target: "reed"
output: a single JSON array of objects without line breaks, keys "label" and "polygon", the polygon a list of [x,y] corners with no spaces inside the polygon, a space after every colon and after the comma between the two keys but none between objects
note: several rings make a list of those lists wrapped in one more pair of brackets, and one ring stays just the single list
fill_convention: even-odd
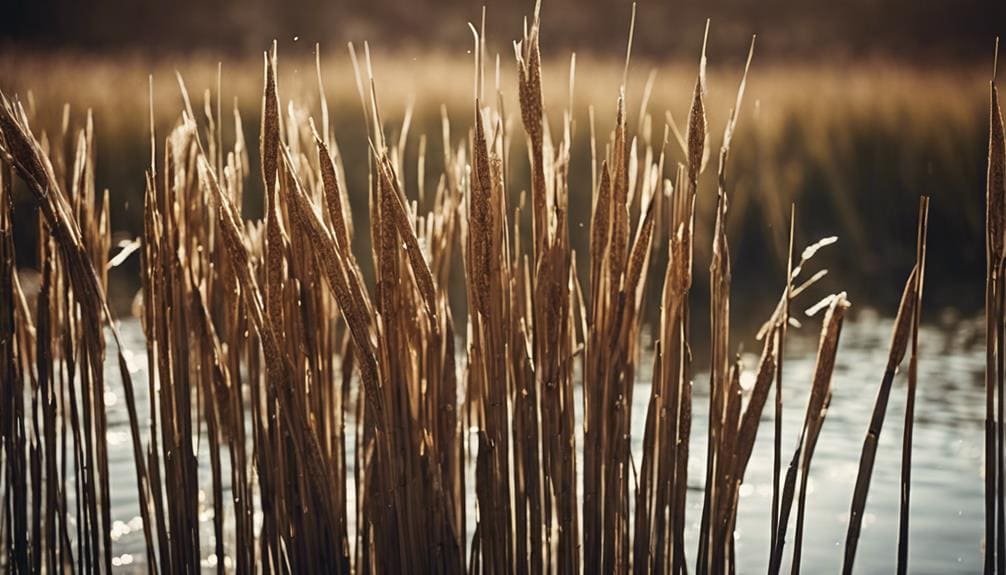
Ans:
[{"label": "reed", "polygon": [[[258,174],[252,175],[240,112],[223,110],[223,71],[199,103],[177,77],[183,105],[171,130],[157,139],[153,79],[150,85],[150,164],[145,177],[142,239],[110,260],[109,194],[96,193],[94,122],[72,134],[67,110],[58,136],[33,135],[31,107],[3,97],[0,112],[0,281],[0,354],[4,506],[3,557],[12,573],[112,570],[111,492],[120,487],[109,474],[104,371],[108,327],[126,397],[148,572],[195,573],[212,564],[219,573],[286,572],[687,573],[686,516],[696,366],[692,354],[693,291],[698,198],[710,152],[705,41],[683,135],[668,113],[662,139],[648,108],[654,76],[641,93],[637,124],[627,83],[636,13],[633,7],[612,132],[592,135],[590,252],[578,259],[570,243],[571,173],[584,168],[573,163],[575,56],[570,60],[568,107],[549,117],[541,58],[542,16],[537,4],[515,45],[516,87],[501,81],[497,56],[495,94],[487,94],[485,17],[473,33],[472,127],[457,137],[443,112],[441,174],[435,190],[425,188],[427,137],[421,136],[416,167],[406,166],[411,114],[395,127],[383,123],[370,47],[349,46],[367,137],[367,190],[349,189],[341,149],[329,118],[320,53],[317,57],[318,109],[283,102],[276,45],[264,54]],[[719,151],[709,274],[710,368],[706,463],[695,572],[736,573],[734,536],[740,495],[767,404],[774,403],[774,471],[769,572],[780,572],[794,502],[793,573],[800,569],[811,463],[829,406],[839,340],[849,302],[844,292],[825,298],[806,313],[825,311],[806,413],[788,468],[781,467],[783,366],[792,305],[827,273],[809,271],[810,261],[837,238],[819,239],[793,258],[795,206],[791,212],[787,270],[779,299],[756,337],[762,346],[751,389],[745,390],[730,309],[734,291],[727,224],[731,197],[730,159],[754,47],[753,39]],[[911,452],[928,206],[920,202],[916,266],[906,285],[852,503],[845,571],[851,571],[879,435],[895,373],[910,346],[908,402],[902,460],[899,570],[907,569]],[[987,566],[993,566],[997,500],[1001,502],[1002,322],[1003,130],[993,81],[988,193],[989,309],[987,492]],[[146,342],[148,421],[141,421],[123,348],[106,298],[107,270],[128,257],[131,248],[140,255],[139,315]],[[11,217],[15,172],[39,211],[41,284],[37,294],[25,293],[16,270]],[[632,456],[632,396],[644,354],[652,352],[653,373],[638,463]],[[251,179],[260,177],[265,216],[249,221],[240,211]],[[513,174],[511,154],[522,142],[531,171],[527,189]],[[649,309],[660,310],[652,347],[640,334]],[[646,300],[655,263],[663,277],[658,304]],[[503,93],[516,88],[520,124],[506,114]],[[451,301],[452,276],[464,281],[466,301]],[[200,527],[207,511],[212,518],[212,542]],[[370,233],[369,254],[357,237]]]},{"label": "reed", "polygon": [[912,448],[916,392],[918,381],[918,349],[919,329],[921,318],[921,303],[925,272],[925,256],[928,231],[928,219],[929,197],[923,196],[920,200],[916,255],[916,283],[915,294],[916,300],[913,308],[911,350],[909,368],[902,459],[900,511],[899,516],[898,564],[899,575],[907,573],[909,527]]},{"label": "reed", "polygon": [[999,539],[1006,536],[998,518],[1003,515],[1001,481],[997,481],[1002,470],[1000,454],[1003,450],[1001,429],[1003,408],[1002,377],[1003,354],[1001,348],[999,325],[1003,323],[1003,309],[999,304],[1001,288],[1000,284],[1006,228],[1006,167],[1003,124],[996,83],[998,37],[996,43],[996,56],[990,88],[989,136],[986,189],[986,259],[987,265],[985,302],[986,322],[986,425],[985,448],[985,573],[1003,571],[998,562],[1006,559],[1000,549]]},{"label": "reed", "polygon": [[908,515],[911,475],[911,451],[915,396],[917,383],[918,341],[918,332],[921,313],[921,298],[925,266],[925,251],[928,226],[928,197],[923,196],[920,200],[918,226],[916,263],[906,283],[894,327],[886,369],[880,386],[861,455],[859,470],[855,487],[845,548],[843,573],[851,573],[853,566],[880,436],[894,379],[907,352],[911,347],[911,356],[909,365],[902,463],[898,558],[898,571],[904,573],[907,569]]},{"label": "reed", "polygon": [[798,573],[800,569],[802,542],[809,470],[818,438],[829,406],[831,394],[830,385],[845,311],[850,305],[843,292],[829,297],[830,301],[823,323],[811,391],[804,423],[793,459],[788,469],[780,504],[779,532],[776,536],[776,546],[771,557],[769,571],[778,573],[792,501],[794,478],[799,460],[800,483],[797,507],[796,529],[792,562],[792,573]]}]

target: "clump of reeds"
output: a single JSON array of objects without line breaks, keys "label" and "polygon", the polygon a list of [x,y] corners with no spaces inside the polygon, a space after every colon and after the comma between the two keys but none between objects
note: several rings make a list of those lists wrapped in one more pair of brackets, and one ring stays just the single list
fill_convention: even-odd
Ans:
[{"label": "clump of reeds", "polygon": [[[629,446],[632,396],[639,351],[638,337],[644,293],[660,203],[670,195],[670,184],[663,180],[664,146],[654,162],[653,144],[643,135],[643,160],[639,162],[636,141],[628,131],[624,80],[618,95],[615,127],[608,146],[608,156],[603,159],[591,224],[590,267],[590,307],[584,369],[584,564],[598,566],[603,571],[627,571],[634,564],[630,520],[631,456]],[[639,205],[635,237],[630,239],[631,210],[637,197]],[[635,530],[638,539],[645,515],[637,512]],[[625,64],[628,68],[634,12]],[[636,504],[639,510],[640,496],[637,489]],[[640,489],[650,489],[648,483]]]},{"label": "clump of reeds", "polygon": [[[149,553],[153,530],[149,523],[146,467],[140,441],[132,381],[107,301],[105,267],[95,268],[93,261],[106,261],[109,248],[108,194],[97,209],[94,181],[94,149],[91,117],[72,145],[66,121],[60,141],[75,153],[72,164],[64,155],[64,150],[36,138],[28,127],[29,116],[18,101],[0,100],[0,147],[5,165],[0,183],[0,264],[4,289],[3,342],[4,398],[3,437],[8,475],[5,502],[12,515],[8,556],[13,572],[52,570],[74,564],[67,510],[67,475],[73,475],[76,510],[76,567],[111,571],[112,558],[110,478],[108,464],[104,374],[105,341],[102,326],[109,326],[114,340],[134,447],[136,482]],[[38,210],[43,281],[39,296],[40,312],[33,318],[14,268],[11,217],[13,207],[12,184],[15,170],[25,184],[34,205]],[[59,427],[61,438],[57,448],[57,404],[65,419]],[[32,398],[30,429],[24,402],[27,394]],[[72,472],[68,467],[68,450],[72,448]],[[51,149],[58,162],[51,162],[46,149]],[[23,385],[26,380],[32,384],[28,392]]]},{"label": "clump of reeds", "polygon": [[[538,5],[515,48],[520,115],[530,168],[529,196],[510,177],[511,131],[497,69],[496,97],[485,95],[485,23],[474,32],[475,73],[472,128],[455,141],[444,113],[442,175],[430,201],[405,181],[409,114],[394,141],[382,119],[369,47],[361,60],[349,45],[367,128],[370,254],[360,256],[349,199],[365,194],[348,188],[336,134],[331,130],[318,55],[319,111],[281,102],[276,45],[265,56],[259,152],[265,216],[247,222],[241,212],[250,173],[240,113],[224,120],[220,79],[197,108],[179,76],[184,109],[163,141],[155,135],[151,89],[151,162],[146,177],[141,263],[142,313],[149,386],[149,427],[141,431],[130,377],[105,296],[110,231],[108,195],[95,195],[93,128],[36,139],[21,104],[3,99],[0,116],[0,283],[11,296],[0,301],[0,370],[5,407],[0,421],[5,470],[6,558],[14,572],[110,570],[112,549],[102,326],[110,326],[126,396],[149,571],[197,572],[210,548],[218,571],[234,571],[431,572],[687,572],[685,533],[694,374],[690,337],[697,195],[708,155],[705,43],[683,136],[671,120],[656,140],[644,90],[637,133],[630,128],[625,80],[619,88],[614,129],[600,145],[591,125],[593,201],[584,291],[569,238],[572,100],[554,132],[544,106]],[[827,411],[842,322],[850,303],[843,292],[824,299],[807,313],[825,310],[810,397],[794,455],[783,478],[781,460],[783,362],[791,304],[825,274],[802,275],[812,257],[835,237],[807,246],[794,267],[792,209],[787,268],[779,301],[757,336],[763,347],[747,399],[730,335],[731,263],[727,231],[730,150],[746,86],[746,65],[720,148],[710,278],[711,351],[707,465],[695,571],[735,572],[734,532],[739,496],[765,408],[774,394],[774,472],[769,572],[779,572],[794,499],[797,503],[793,571],[799,571],[810,465]],[[918,330],[928,201],[921,205],[916,268],[908,282],[853,504],[848,570],[891,380],[912,340],[902,479],[900,567],[905,565]],[[665,255],[652,381],[638,470],[630,452],[631,411],[650,263]],[[40,210],[42,284],[33,313],[15,271],[11,220],[14,170]],[[993,82],[989,190],[990,303],[1001,318],[1003,134]],[[468,304],[464,318],[454,318],[447,287],[460,260]],[[989,498],[996,493],[994,378],[989,376]],[[1002,374],[1002,322],[990,321],[990,373]],[[201,491],[209,493],[213,524],[212,546],[200,538]],[[582,436],[576,430],[576,369],[583,375]],[[200,460],[210,462],[210,489],[200,483]],[[428,163],[422,143],[416,167],[422,181]],[[583,437],[583,464],[577,465],[576,438]],[[682,158],[673,163],[672,131]],[[473,494],[477,516],[466,513]]]}]

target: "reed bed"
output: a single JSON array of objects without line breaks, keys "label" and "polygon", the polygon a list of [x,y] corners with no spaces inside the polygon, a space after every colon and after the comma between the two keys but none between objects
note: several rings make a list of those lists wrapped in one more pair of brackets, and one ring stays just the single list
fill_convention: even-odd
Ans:
[{"label": "reed bed", "polygon": [[[638,128],[628,123],[633,10],[622,83],[611,90],[617,109],[611,133],[592,133],[590,252],[579,261],[569,241],[570,172],[586,168],[572,163],[574,58],[569,62],[569,106],[550,119],[544,104],[539,5],[514,46],[519,117],[508,116],[502,93],[511,88],[486,50],[484,26],[474,27],[473,128],[457,137],[444,114],[439,184],[429,192],[421,181],[431,159],[419,155],[416,184],[405,180],[410,115],[392,139],[383,118],[369,48],[349,48],[367,131],[367,164],[368,230],[355,230],[347,170],[332,126],[318,56],[318,110],[282,100],[275,44],[264,56],[258,175],[253,175],[240,111],[224,111],[220,86],[193,99],[179,75],[183,109],[169,134],[157,139],[153,85],[150,92],[150,160],[144,192],[140,306],[149,381],[149,419],[139,421],[129,372],[106,296],[110,251],[109,193],[96,194],[93,123],[73,134],[68,118],[56,136],[31,132],[33,109],[4,96],[0,110],[0,277],[0,371],[3,375],[3,560],[11,572],[109,572],[112,566],[109,471],[103,364],[110,340],[124,384],[149,572],[201,572],[208,552],[221,572],[613,572],[734,573],[738,567],[734,544],[739,494],[768,402],[774,397],[774,476],[769,572],[782,570],[789,529],[793,528],[791,571],[799,573],[812,459],[826,417],[843,321],[850,304],[845,292],[825,296],[805,314],[824,313],[812,382],[806,412],[790,463],[782,468],[783,363],[788,328],[800,324],[791,307],[827,273],[810,271],[811,260],[837,238],[814,241],[793,260],[795,206],[791,211],[788,263],[779,300],[756,337],[763,345],[752,388],[743,389],[731,331],[731,262],[726,221],[731,198],[730,154],[754,50],[753,42],[719,149],[714,232],[709,254],[710,336],[708,447],[698,547],[685,549],[688,471],[696,367],[692,353],[693,302],[696,202],[710,153],[704,45],[683,133],[670,115],[662,132],[647,111],[650,85],[641,93]],[[915,269],[908,278],[860,467],[847,540],[845,571],[851,571],[879,435],[896,371],[911,348],[903,457],[899,570],[906,569],[912,433],[928,208],[925,197],[920,205]],[[993,81],[989,173],[988,570],[992,570],[992,541],[1002,542],[1002,352],[1003,137]],[[26,295],[15,269],[11,217],[15,173],[39,210],[41,289]],[[647,307],[660,308],[640,462],[630,455],[631,399],[644,350],[640,323]],[[241,212],[248,181],[258,176],[264,189],[265,217],[247,221]],[[531,175],[526,191],[510,176],[513,149],[526,149]],[[201,490],[210,495],[213,541],[201,540]],[[646,301],[653,260],[664,264],[659,303]],[[452,302],[447,286],[458,273],[465,281],[465,306]],[[210,485],[200,484],[199,458],[210,460]],[[370,234],[370,254],[358,248],[363,234]],[[373,284],[364,280],[364,264],[376,271]]]}]

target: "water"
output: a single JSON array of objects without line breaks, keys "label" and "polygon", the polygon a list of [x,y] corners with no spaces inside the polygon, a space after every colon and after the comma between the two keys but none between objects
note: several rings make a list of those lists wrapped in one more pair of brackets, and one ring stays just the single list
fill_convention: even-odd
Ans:
[{"label": "water", "polygon": [[[981,570],[983,541],[984,349],[979,324],[963,321],[952,328],[923,327],[920,336],[919,380],[914,437],[909,566],[914,573],[973,573]],[[809,573],[839,571],[860,452],[886,360],[892,322],[863,314],[844,327],[832,386],[833,396],[810,472],[802,567]],[[889,573],[895,570],[898,526],[900,465],[906,389],[906,377],[900,373],[895,381],[879,446],[856,562],[858,573]],[[143,539],[137,505],[132,454],[125,407],[115,365],[109,364],[109,453],[112,482],[113,549],[117,572],[142,572],[145,564]],[[768,560],[772,466],[772,405],[768,405],[739,502],[736,541],[739,573],[765,572]],[[785,365],[783,465],[791,458],[804,413],[814,362],[817,328],[810,325],[792,334]],[[695,381],[693,433],[690,451],[687,529],[689,561],[694,561],[695,539],[701,513],[707,421],[708,377],[700,372]],[[141,422],[146,422],[147,390],[143,336],[136,322],[124,322],[122,330],[136,389]],[[633,451],[638,466],[640,459],[643,423],[649,394],[649,357],[640,365],[640,380],[633,392]],[[201,493],[204,568],[214,567],[211,500],[208,493]],[[207,490],[211,479],[203,442],[199,483]],[[755,369],[757,357],[749,353],[743,357],[747,372]],[[228,491],[229,473],[224,469],[224,488]]]}]

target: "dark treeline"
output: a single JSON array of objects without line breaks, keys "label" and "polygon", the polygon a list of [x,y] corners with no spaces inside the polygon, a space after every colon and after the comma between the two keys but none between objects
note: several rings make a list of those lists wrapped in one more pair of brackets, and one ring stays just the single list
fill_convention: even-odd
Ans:
[{"label": "dark treeline", "polygon": [[[177,0],[168,3],[149,0],[9,0],[0,23],[0,45],[24,47],[108,51],[125,49],[149,52],[201,50],[239,53],[266,45],[271,39],[299,37],[306,49],[315,42],[378,40],[382,46],[413,46],[464,49],[471,43],[470,31],[458,22],[477,21],[483,3],[470,0],[372,0],[365,2],[342,0]],[[634,50],[645,55],[691,54],[701,37],[705,18],[714,19],[709,48],[725,54],[743,54],[751,33],[758,33],[760,57],[801,58],[820,56],[924,58],[944,61],[989,54],[991,39],[1006,21],[1006,4],[999,0],[715,0],[641,1]],[[608,50],[623,43],[625,26],[612,18],[629,19],[629,0],[548,0],[542,7],[547,16],[562,22],[543,49],[572,49],[587,53],[602,45]],[[499,41],[510,39],[527,10],[529,1],[487,2],[489,38]]]}]

